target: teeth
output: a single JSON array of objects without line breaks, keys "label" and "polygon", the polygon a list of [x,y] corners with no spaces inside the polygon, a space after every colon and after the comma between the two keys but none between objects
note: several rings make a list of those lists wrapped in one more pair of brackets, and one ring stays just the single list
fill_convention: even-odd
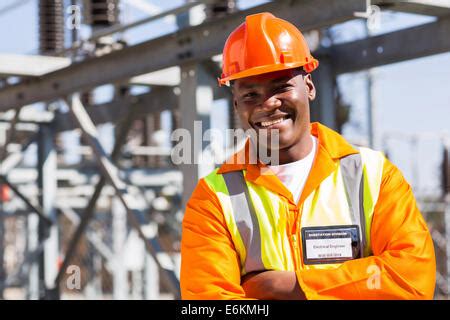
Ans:
[{"label": "teeth", "polygon": [[285,120],[287,118],[283,117],[273,121],[265,121],[261,122],[261,126],[264,127],[270,126],[281,122]]}]

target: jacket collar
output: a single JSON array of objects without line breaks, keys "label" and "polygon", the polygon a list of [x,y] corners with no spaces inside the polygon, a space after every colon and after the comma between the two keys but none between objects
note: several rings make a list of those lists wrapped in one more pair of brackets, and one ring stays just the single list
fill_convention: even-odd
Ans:
[{"label": "jacket collar", "polygon": [[[302,194],[299,203],[302,203],[311,192],[318,187],[325,178],[336,169],[336,160],[351,154],[358,153],[341,135],[329,128],[317,122],[313,122],[310,127],[310,133],[318,139],[318,146],[316,156],[309,176],[307,180]],[[250,142],[248,138],[243,148],[232,156],[219,168],[218,174],[241,170],[247,170],[246,178],[247,180],[264,186],[273,191],[283,195],[293,202],[292,194],[290,192],[269,168],[269,167],[257,159],[254,162],[251,156]]]},{"label": "jacket collar", "polygon": [[[342,136],[333,130],[317,122],[313,122],[310,126],[310,133],[317,138],[319,148],[323,148],[327,155],[333,160],[341,158],[351,154],[358,153],[358,151],[351,146]],[[257,164],[250,162],[250,141],[248,138],[243,148],[231,156],[226,162],[222,164],[218,171],[219,174],[225,173],[230,171],[247,170],[249,166],[268,167],[257,159]]]}]

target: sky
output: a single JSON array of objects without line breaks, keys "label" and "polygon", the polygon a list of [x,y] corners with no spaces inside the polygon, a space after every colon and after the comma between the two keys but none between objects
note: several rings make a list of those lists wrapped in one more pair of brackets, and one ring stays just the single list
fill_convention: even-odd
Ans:
[{"label": "sky", "polygon": [[[416,194],[431,195],[438,193],[440,178],[440,166],[442,158],[442,136],[450,137],[450,87],[448,83],[450,76],[450,53],[445,53],[388,65],[371,69],[373,87],[372,92],[374,105],[375,143],[375,148],[387,152],[391,161],[401,169],[407,179],[415,188]],[[366,87],[367,71],[341,75],[338,80],[340,88],[345,100],[353,107],[350,123],[344,127],[343,134],[349,139],[367,136],[367,93]],[[380,28],[373,33],[379,34],[434,21],[435,18],[409,14],[400,14],[382,13]],[[365,34],[364,25],[359,21],[347,23],[338,27],[342,34],[341,39],[344,43],[350,37],[358,38]],[[412,136],[418,137],[415,146]]]},{"label": "sky", "polygon": [[[407,180],[413,184],[416,193],[436,194],[440,178],[438,169],[442,155],[442,147],[438,135],[450,135],[450,54],[446,53],[372,69],[375,124],[376,149],[387,151],[391,160],[402,170]],[[25,3],[14,10],[2,14],[2,9],[19,0],[1,0],[0,8],[0,53],[36,54],[38,47],[38,33],[37,0],[21,0]],[[339,76],[338,81],[344,100],[352,106],[350,121],[344,128],[343,135],[351,141],[367,140],[367,120],[366,71]],[[122,22],[127,23],[146,17],[153,10],[166,10],[182,4],[184,0],[123,0]],[[166,19],[140,27],[125,33],[125,38],[132,44],[175,31],[177,26],[171,21]],[[406,14],[383,13],[380,26],[376,33],[381,33],[431,21],[432,18]],[[335,28],[338,40],[343,42],[362,37],[364,33],[363,24],[359,21],[341,24]],[[256,5],[263,1],[240,1],[239,7],[243,8]],[[407,135],[420,134],[415,150]],[[225,107],[218,102],[218,109],[212,113],[219,118]],[[214,127],[224,122],[215,118],[211,120]],[[81,34],[86,37],[90,30],[83,28]],[[106,128],[105,133],[110,132],[111,128]]]}]

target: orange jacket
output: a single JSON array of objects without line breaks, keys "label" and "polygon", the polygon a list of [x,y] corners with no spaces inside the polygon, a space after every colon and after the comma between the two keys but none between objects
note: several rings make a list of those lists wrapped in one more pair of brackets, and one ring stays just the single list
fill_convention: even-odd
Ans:
[{"label": "orange jacket", "polygon": [[[418,209],[411,188],[397,168],[391,162],[386,161],[383,170],[382,182],[379,196],[374,212],[371,230],[371,241],[373,256],[344,262],[338,269],[302,269],[296,270],[298,282],[308,299],[433,299],[435,283],[435,259],[433,243],[425,222]],[[240,263],[225,222],[220,203],[216,195],[201,178],[187,205],[183,222],[181,249],[182,258],[180,283],[182,299],[245,299],[245,292],[241,286]],[[342,136],[320,124],[314,122],[311,126],[311,133],[318,138],[319,146],[314,164],[298,204],[294,203],[291,195],[275,175],[259,175],[258,164],[223,164],[218,173],[244,169],[249,170],[246,179],[279,192],[280,197],[286,197],[290,205],[289,216],[293,216],[307,197],[334,169],[335,161],[349,154],[357,152]],[[377,266],[379,273],[379,289],[373,290],[368,283],[374,275],[368,272],[372,266]]]}]

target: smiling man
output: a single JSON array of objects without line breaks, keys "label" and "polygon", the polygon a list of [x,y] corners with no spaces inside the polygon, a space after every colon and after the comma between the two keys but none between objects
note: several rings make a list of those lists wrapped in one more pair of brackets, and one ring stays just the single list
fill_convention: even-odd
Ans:
[{"label": "smiling man", "polygon": [[[318,123],[310,123],[310,101],[315,98],[316,92],[311,74],[318,66],[299,30],[291,24],[268,13],[250,15],[228,38],[223,51],[223,74],[219,83],[231,86],[234,99],[234,107],[245,129],[255,131],[255,138],[248,139],[245,147],[217,169],[199,181],[187,205],[183,223],[181,277],[181,292],[184,299],[428,299],[433,297],[435,281],[435,259],[432,240],[425,223],[418,209],[410,187],[397,168],[379,152],[352,146],[339,134]],[[277,162],[259,160],[254,163],[238,160],[251,158],[247,154],[263,147],[277,153]],[[272,136],[278,137],[276,146],[268,142]]]}]

